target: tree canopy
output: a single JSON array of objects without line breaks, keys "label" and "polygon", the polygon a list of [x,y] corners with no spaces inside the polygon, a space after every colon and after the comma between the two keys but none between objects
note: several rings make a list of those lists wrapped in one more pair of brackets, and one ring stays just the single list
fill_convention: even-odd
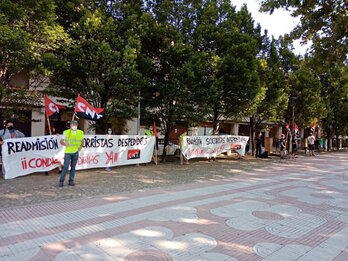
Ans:
[{"label": "tree canopy", "polygon": [[301,38],[303,42],[313,41],[313,51],[315,51],[316,56],[320,57],[320,62],[325,63],[334,64],[338,61],[343,61],[347,59],[348,49],[348,17],[347,13],[348,7],[348,1],[344,0],[328,0],[310,1],[288,0],[262,0],[262,10],[272,13],[276,8],[284,8],[291,11],[292,15],[300,18],[301,23],[296,27],[292,33],[294,38]]},{"label": "tree canopy", "polygon": [[[108,122],[117,119],[123,122],[137,116],[137,106],[140,99],[142,123],[150,125],[155,121],[165,136],[166,145],[171,130],[177,125],[187,127],[196,126],[203,122],[211,122],[215,133],[219,130],[219,123],[228,120],[240,121],[249,118],[252,130],[261,130],[271,123],[285,124],[292,116],[292,97],[296,97],[295,104],[296,121],[301,128],[310,127],[316,119],[333,135],[342,135],[347,129],[347,32],[348,28],[347,1],[330,1],[262,0],[262,10],[271,13],[277,8],[289,9],[293,16],[300,16],[301,22],[290,35],[284,35],[276,39],[270,37],[253,19],[245,5],[238,11],[229,0],[133,0],[129,1],[81,0],[37,0],[13,1],[5,0],[0,2],[0,106],[18,107],[33,104],[41,94],[32,87],[30,91],[10,87],[11,80],[17,73],[28,73],[32,79],[40,76],[50,80],[50,87],[44,90],[73,103],[78,92],[96,107],[105,107],[107,116],[96,127],[97,132],[104,133]],[[313,49],[302,58],[293,52],[292,40],[296,38],[313,42]]]},{"label": "tree canopy", "polygon": [[2,115],[7,117],[18,110],[20,108],[29,107],[38,101],[36,93],[24,91],[22,86],[13,86],[9,89],[11,81],[16,74],[20,72],[24,72],[30,74],[33,79],[39,74],[44,76],[47,72],[43,64],[47,57],[62,44],[67,41],[67,35],[60,24],[56,21],[55,6],[55,1],[51,0],[28,0],[22,1],[4,0],[0,2],[0,104],[8,107],[6,111],[7,115]]}]

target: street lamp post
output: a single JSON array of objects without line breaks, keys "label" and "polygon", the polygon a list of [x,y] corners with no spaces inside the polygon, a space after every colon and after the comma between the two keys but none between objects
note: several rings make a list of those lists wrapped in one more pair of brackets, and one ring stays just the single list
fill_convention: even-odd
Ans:
[{"label": "street lamp post", "polygon": [[140,91],[139,89],[138,96],[138,111],[137,126],[137,135],[140,135],[140,109],[141,111],[140,104]]},{"label": "street lamp post", "polygon": [[[138,96],[138,110],[137,125],[137,135],[140,135],[140,109],[141,111],[140,105],[141,107],[140,100],[141,99],[140,94],[141,94],[139,89]],[[136,166],[141,166],[138,164],[140,163],[136,164]]]},{"label": "street lamp post", "polygon": [[290,99],[292,103],[292,124],[291,128],[290,141],[289,147],[291,152],[293,153],[294,152],[293,149],[294,149],[292,145],[292,142],[295,137],[294,136],[295,119],[294,118],[294,110],[296,97],[292,97],[294,96],[290,97]]}]

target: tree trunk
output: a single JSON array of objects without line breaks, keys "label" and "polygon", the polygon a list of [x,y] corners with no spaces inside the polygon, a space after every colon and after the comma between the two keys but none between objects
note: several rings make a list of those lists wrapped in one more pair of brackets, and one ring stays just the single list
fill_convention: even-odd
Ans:
[{"label": "tree trunk", "polygon": [[213,135],[217,135],[216,134],[218,130],[218,113],[215,109],[214,111],[213,120]]},{"label": "tree trunk", "polygon": [[336,150],[339,151],[339,146],[340,148],[339,144],[340,146],[339,141],[339,136],[340,135],[336,134]]},{"label": "tree trunk", "polygon": [[250,145],[252,152],[252,156],[254,156],[254,131],[255,131],[254,128],[254,117],[250,117]]},{"label": "tree trunk", "polygon": [[330,140],[331,140],[331,132],[330,128],[327,128],[327,133],[326,137],[327,141],[327,151],[331,151],[332,148]]}]

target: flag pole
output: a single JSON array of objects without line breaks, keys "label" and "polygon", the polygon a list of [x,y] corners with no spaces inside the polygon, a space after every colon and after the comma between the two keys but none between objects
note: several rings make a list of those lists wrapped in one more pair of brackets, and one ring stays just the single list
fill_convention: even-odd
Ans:
[{"label": "flag pole", "polygon": [[48,114],[47,113],[46,100],[47,96],[45,95],[44,94],[45,108],[45,113],[47,120],[49,131],[50,135],[52,135],[51,127]]},{"label": "flag pole", "polygon": [[48,126],[50,135],[52,135],[51,127],[49,117],[47,117]]},{"label": "flag pole", "polygon": [[[74,111],[71,122],[74,120],[76,115],[75,116],[76,110],[76,105],[75,103]],[[77,100],[79,100],[80,94],[81,93],[78,93],[78,97]]]},{"label": "flag pole", "polygon": [[155,136],[155,163],[157,166],[158,162],[157,147],[157,139]]},{"label": "flag pole", "polygon": [[71,122],[75,119],[75,113],[74,111]]}]

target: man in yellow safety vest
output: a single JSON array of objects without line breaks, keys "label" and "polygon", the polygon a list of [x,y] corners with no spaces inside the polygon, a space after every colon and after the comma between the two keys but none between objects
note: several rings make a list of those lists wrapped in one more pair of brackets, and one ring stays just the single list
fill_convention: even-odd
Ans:
[{"label": "man in yellow safety vest", "polygon": [[[182,166],[184,162],[183,150],[184,137],[187,136],[187,132],[185,129],[184,131],[179,137],[180,154],[180,160]],[[185,158],[186,164],[188,164],[188,162],[187,158]]]},{"label": "man in yellow safety vest", "polygon": [[69,175],[69,185],[74,186],[75,169],[78,159],[79,155],[79,151],[80,151],[83,145],[83,140],[84,134],[82,130],[77,129],[78,125],[78,121],[71,121],[70,125],[70,129],[65,130],[63,133],[63,137],[60,142],[65,148],[64,165],[61,174],[59,182],[59,187],[63,187],[66,173],[67,172],[71,161],[71,167]]}]

